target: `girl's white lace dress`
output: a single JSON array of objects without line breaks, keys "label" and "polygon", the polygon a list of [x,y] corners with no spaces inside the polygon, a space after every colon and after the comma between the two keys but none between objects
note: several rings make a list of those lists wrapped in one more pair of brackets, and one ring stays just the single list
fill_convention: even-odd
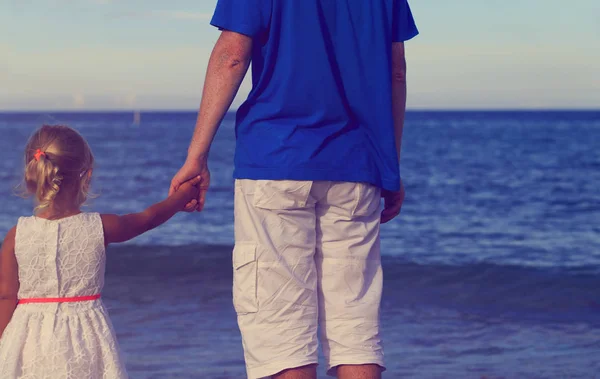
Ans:
[{"label": "girl's white lace dress", "polygon": [[[57,379],[119,379],[128,377],[119,350],[112,325],[102,301],[98,300],[66,303],[31,303],[18,305],[10,322],[0,340],[0,378]],[[100,215],[95,213],[84,213],[59,220],[47,220],[35,217],[20,218],[17,226],[15,252],[19,268],[20,289],[18,294],[19,299],[42,298],[69,298],[100,294],[104,286],[105,252],[103,228]]]}]

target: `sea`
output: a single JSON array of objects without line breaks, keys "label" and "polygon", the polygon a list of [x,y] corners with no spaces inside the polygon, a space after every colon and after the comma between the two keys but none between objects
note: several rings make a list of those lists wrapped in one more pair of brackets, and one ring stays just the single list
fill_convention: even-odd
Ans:
[{"label": "sea", "polygon": [[[400,217],[381,227],[384,281],[381,319],[387,366],[384,378],[600,378],[600,111],[408,111],[404,133],[401,168],[407,196]],[[104,299],[110,313],[132,378],[245,378],[242,346],[231,299],[233,227],[233,154],[235,147],[235,116],[228,113],[219,130],[209,159],[212,181],[203,213],[179,214],[168,223],[125,244],[109,248]],[[0,235],[4,235],[21,215],[32,215],[32,201],[15,195],[23,171],[23,149],[28,136],[42,124],[66,124],[77,128],[88,140],[98,161],[93,174],[93,197],[85,210],[122,214],[140,211],[167,196],[170,180],[184,161],[196,116],[195,112],[141,112],[138,116],[132,112],[0,112]],[[325,378],[322,358],[318,377]]]}]

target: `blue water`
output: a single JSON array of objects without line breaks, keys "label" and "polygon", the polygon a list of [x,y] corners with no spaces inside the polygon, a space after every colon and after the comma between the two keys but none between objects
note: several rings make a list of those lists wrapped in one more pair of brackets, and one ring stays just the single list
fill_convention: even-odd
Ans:
[{"label": "blue water", "polygon": [[[600,112],[408,112],[405,130],[401,169],[408,195],[400,217],[381,229],[386,279],[382,319],[389,378],[600,378],[600,148]],[[231,302],[230,250],[233,239],[233,200],[232,159],[234,147],[233,115],[227,116],[218,134],[211,153],[212,186],[204,213],[177,215],[171,222],[127,244],[111,249],[105,295],[133,378],[242,378],[243,360]],[[171,177],[183,162],[196,117],[195,113],[154,113],[142,113],[140,126],[132,125],[132,113],[0,113],[0,234],[4,234],[20,215],[31,214],[31,203],[13,196],[11,187],[19,182],[22,168],[22,148],[31,132],[42,123],[64,123],[77,127],[89,141],[98,161],[94,176],[94,190],[98,196],[89,204],[89,210],[122,213],[137,211],[165,197]]]}]

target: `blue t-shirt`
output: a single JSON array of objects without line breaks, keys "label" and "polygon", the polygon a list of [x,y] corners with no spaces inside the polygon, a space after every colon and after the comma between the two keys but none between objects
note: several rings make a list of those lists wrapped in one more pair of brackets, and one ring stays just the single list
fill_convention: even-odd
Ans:
[{"label": "blue t-shirt", "polygon": [[253,37],[252,68],[253,87],[247,99],[238,110],[236,128],[235,178],[282,180],[320,180],[366,182],[390,190],[399,190],[400,176],[395,143],[392,104],[391,43],[408,40],[418,34],[408,3],[403,0],[219,0],[211,24],[219,28]]}]

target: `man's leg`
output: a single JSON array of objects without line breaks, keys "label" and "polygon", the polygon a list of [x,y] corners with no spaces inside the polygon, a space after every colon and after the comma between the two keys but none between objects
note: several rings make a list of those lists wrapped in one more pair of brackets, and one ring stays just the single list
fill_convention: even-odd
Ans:
[{"label": "man's leg", "polygon": [[316,365],[309,365],[307,366],[290,369],[285,370],[277,374],[272,377],[274,379],[316,379]]},{"label": "man's leg", "polygon": [[366,364],[364,365],[341,365],[337,367],[337,374],[338,378],[343,379],[380,379],[381,377],[382,368],[378,365],[370,364]]},{"label": "man's leg", "polygon": [[233,257],[234,275],[233,296],[243,343],[247,372],[250,379],[270,377],[316,379],[314,367],[305,367],[318,363],[318,349],[317,326],[318,319],[317,274],[314,257],[316,236],[315,223],[315,206],[310,194],[313,182],[237,180],[236,184],[235,203],[235,245]]},{"label": "man's leg", "polygon": [[359,183],[332,183],[326,196],[316,204],[317,228],[316,257],[319,286],[319,320],[322,332],[323,351],[328,365],[328,374],[343,379],[380,379],[383,366],[383,352],[379,331],[379,312],[382,290],[383,277],[380,256],[379,230],[380,218],[380,190],[370,185]]}]

